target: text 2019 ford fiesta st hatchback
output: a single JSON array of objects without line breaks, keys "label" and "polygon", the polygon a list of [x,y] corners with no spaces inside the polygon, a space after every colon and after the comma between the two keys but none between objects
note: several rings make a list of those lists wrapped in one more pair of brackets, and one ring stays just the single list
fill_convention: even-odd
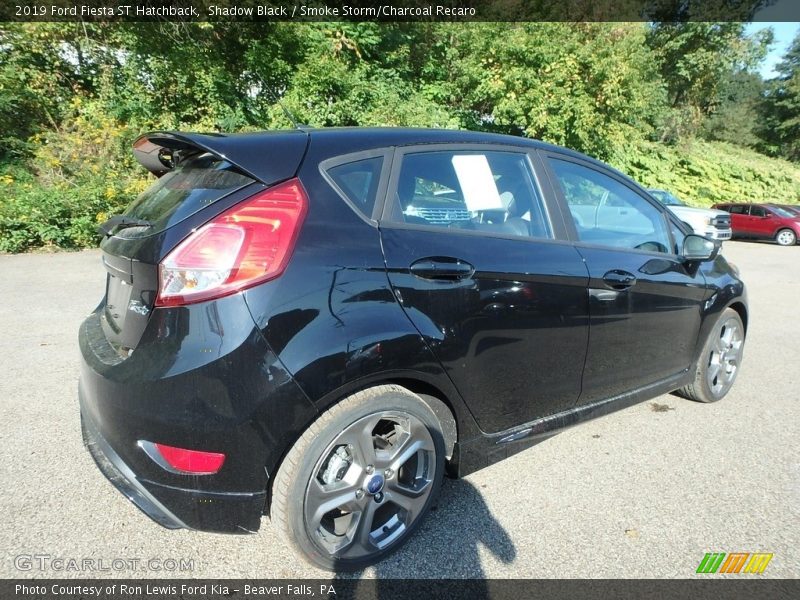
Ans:
[{"label": "text 2019 ford fiesta st hatchback", "polygon": [[744,286],[712,241],[696,236],[636,183],[601,163],[565,149],[526,139],[458,131],[352,128],[228,135],[157,132],[140,137],[133,150],[140,162],[160,178],[121,215],[107,222],[101,247],[107,282],[105,298],[81,326],[80,408],[86,443],[104,474],[149,516],[166,527],[225,532],[254,532],[267,513],[301,556],[326,569],[357,569],[382,558],[407,540],[435,499],[444,473],[458,477],[489,465],[577,423],[674,390],[703,403],[722,399],[733,384],[741,363],[748,314]]}]

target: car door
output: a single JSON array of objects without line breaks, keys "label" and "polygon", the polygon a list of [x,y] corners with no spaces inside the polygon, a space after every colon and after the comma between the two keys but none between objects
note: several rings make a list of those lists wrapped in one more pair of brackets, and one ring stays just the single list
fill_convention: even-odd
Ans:
[{"label": "car door", "polygon": [[397,149],[380,227],[389,280],[405,312],[441,362],[484,432],[496,432],[570,408],[578,398],[588,339],[587,270],[580,255],[564,237],[563,221],[552,220],[531,165],[535,157],[516,147],[480,145],[429,145]]},{"label": "car door", "polygon": [[764,207],[755,205],[750,205],[750,230],[754,236],[770,238],[772,237],[778,225],[776,215]]},{"label": "car door", "polygon": [[[656,201],[622,177],[598,164],[555,153],[547,153],[545,160],[551,182],[573,219],[567,219],[579,252],[585,259],[590,274],[589,291],[590,335],[579,406],[642,388],[677,375],[689,367],[693,358],[701,320],[702,306],[708,295],[703,276],[698,269],[689,267],[678,257],[675,238],[669,229],[683,230]],[[627,214],[625,220],[602,217],[589,224],[579,216],[609,200],[626,207]]]},{"label": "car door", "polygon": [[763,206],[750,206],[750,214],[753,221],[753,226],[757,233],[758,237],[772,238],[777,230],[781,226],[780,217],[769,209]]},{"label": "car door", "polygon": [[731,216],[731,225],[733,233],[744,236],[752,235],[750,228],[749,206],[744,204],[734,204],[727,207],[727,209]]}]

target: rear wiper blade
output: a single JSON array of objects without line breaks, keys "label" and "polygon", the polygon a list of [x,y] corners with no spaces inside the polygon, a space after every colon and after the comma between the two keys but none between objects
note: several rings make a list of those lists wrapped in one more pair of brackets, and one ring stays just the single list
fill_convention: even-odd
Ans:
[{"label": "rear wiper blade", "polygon": [[97,228],[98,232],[105,236],[110,235],[111,231],[116,227],[119,227],[120,229],[132,227],[151,227],[152,223],[146,220],[134,218],[122,215],[114,215]]}]

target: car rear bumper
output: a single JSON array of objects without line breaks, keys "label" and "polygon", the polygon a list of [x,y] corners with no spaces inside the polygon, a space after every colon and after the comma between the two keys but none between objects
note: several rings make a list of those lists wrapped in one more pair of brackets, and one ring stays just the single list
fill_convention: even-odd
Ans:
[{"label": "car rear bumper", "polygon": [[86,417],[81,409],[81,427],[84,444],[104,476],[124,495],[153,520],[168,529],[189,528],[185,523],[162,504],[156,497],[152,495],[102,436],[90,418]]},{"label": "car rear bumper", "polygon": [[[165,527],[232,533],[254,532],[259,528],[267,500],[268,476],[302,426],[315,414],[313,407],[256,330],[242,297],[229,297],[222,306],[198,305],[192,308],[156,309],[140,344],[125,359],[115,355],[98,324],[102,312],[91,314],[81,327],[79,338],[83,361],[79,386],[80,412],[85,445],[106,477],[147,515]],[[156,462],[138,445],[141,440],[183,448],[224,453],[225,461],[217,474],[200,475],[169,471]],[[212,335],[219,341],[214,347],[208,342]],[[213,320],[208,315],[226,315]]]},{"label": "car rear bumper", "polygon": [[138,476],[102,435],[92,418],[85,409],[84,394],[79,390],[81,426],[84,444],[105,477],[125,496],[154,521],[170,530],[182,528],[225,533],[253,533],[259,529],[266,498],[266,492],[248,493],[218,493],[175,487],[152,482]]}]

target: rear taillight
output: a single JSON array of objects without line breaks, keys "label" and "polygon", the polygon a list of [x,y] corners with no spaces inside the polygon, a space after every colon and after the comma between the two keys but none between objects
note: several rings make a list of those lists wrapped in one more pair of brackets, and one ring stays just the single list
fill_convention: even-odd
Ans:
[{"label": "rear taillight", "polygon": [[159,266],[159,290],[155,306],[178,306],[225,296],[278,276],[283,272],[289,259],[307,209],[307,196],[299,180],[294,179],[264,191],[237,205],[196,230],[171,251]]}]

